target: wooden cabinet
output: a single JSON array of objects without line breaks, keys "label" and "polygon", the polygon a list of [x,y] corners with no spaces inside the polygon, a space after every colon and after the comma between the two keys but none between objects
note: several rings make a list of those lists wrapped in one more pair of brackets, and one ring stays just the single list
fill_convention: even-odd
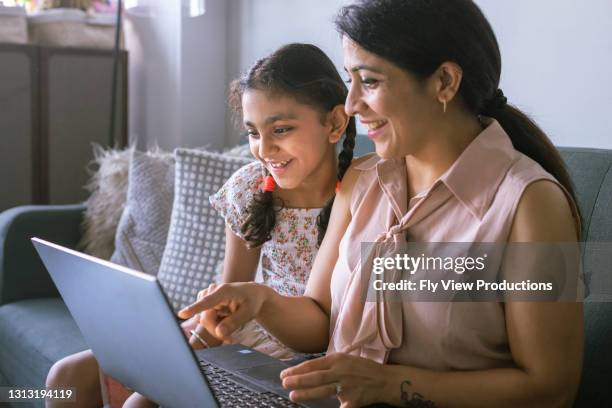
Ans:
[{"label": "wooden cabinet", "polygon": [[38,65],[38,47],[23,45],[0,45],[0,211],[7,208],[17,205],[35,202],[35,191],[38,187],[38,175],[39,169],[34,168],[37,161],[34,156],[40,134],[38,116],[39,108]]},{"label": "wooden cabinet", "polygon": [[60,204],[80,202],[88,196],[83,187],[88,178],[86,167],[92,159],[92,143],[120,147],[127,145],[127,52],[121,51],[118,75],[115,137],[111,141],[110,120],[112,70],[112,51],[69,48],[54,48],[25,45],[0,44],[0,211],[17,205],[28,204]]}]

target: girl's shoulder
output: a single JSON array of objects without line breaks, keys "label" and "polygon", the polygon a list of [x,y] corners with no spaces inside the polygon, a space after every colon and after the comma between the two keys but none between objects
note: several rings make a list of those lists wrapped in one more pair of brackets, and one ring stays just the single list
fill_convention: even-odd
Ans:
[{"label": "girl's shoulder", "polygon": [[242,237],[240,231],[240,227],[246,219],[248,215],[249,208],[252,202],[254,194],[259,190],[263,177],[261,164],[257,160],[244,166],[235,172],[218,191],[209,198],[212,207],[225,219],[226,223],[237,235]]},{"label": "girl's shoulder", "polygon": [[222,187],[236,192],[248,192],[252,193],[258,189],[263,179],[262,166],[257,160],[242,167],[235,172]]}]

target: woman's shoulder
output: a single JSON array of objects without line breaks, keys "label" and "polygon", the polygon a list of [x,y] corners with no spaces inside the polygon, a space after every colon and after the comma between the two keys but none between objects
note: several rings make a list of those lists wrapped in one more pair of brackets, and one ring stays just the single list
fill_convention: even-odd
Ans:
[{"label": "woman's shoulder", "polygon": [[515,156],[506,174],[505,181],[508,184],[520,186],[530,184],[533,180],[546,179],[556,180],[553,176],[542,167],[539,163],[523,153],[516,151]]},{"label": "woman's shoulder", "polygon": [[357,202],[360,201],[364,193],[373,180],[375,180],[375,171],[376,165],[380,159],[374,152],[354,159],[353,160],[342,180],[339,194],[345,197],[350,206],[352,213],[354,210]]},{"label": "woman's shoulder", "polygon": [[382,159],[374,153],[369,153],[362,156],[354,158],[350,165],[349,170],[358,171],[365,171],[370,170],[375,168],[377,163]]},{"label": "woman's shoulder", "polygon": [[518,232],[523,240],[537,231],[552,231],[558,229],[557,227],[567,227],[568,223],[574,231],[580,229],[580,223],[577,206],[568,190],[551,174],[542,167],[538,162],[519,152],[515,160],[508,170],[499,190],[504,196],[515,196],[513,216],[513,236]]},{"label": "woman's shoulder", "polygon": [[576,208],[569,193],[554,179],[538,179],[526,186],[517,204],[517,208],[513,221],[510,240],[515,241],[572,241],[577,240],[580,233],[580,222]]},{"label": "woman's shoulder", "polygon": [[371,153],[354,158],[351,163],[344,176],[343,183],[347,182],[353,184],[360,175],[365,172],[373,170],[376,168],[376,164],[381,160],[375,153]]}]

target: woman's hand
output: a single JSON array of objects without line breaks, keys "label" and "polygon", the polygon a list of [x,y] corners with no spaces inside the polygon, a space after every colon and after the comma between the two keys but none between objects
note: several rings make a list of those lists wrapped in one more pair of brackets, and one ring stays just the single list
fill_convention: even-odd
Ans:
[{"label": "woman's hand", "polygon": [[194,303],[179,311],[179,318],[189,318],[200,312],[200,319],[199,324],[205,328],[210,334],[220,340],[230,340],[230,335],[248,322],[256,318],[261,310],[270,290],[265,286],[250,282],[245,283],[231,283],[212,285],[203,292],[201,298]]},{"label": "woman's hand", "polygon": [[281,374],[281,379],[284,387],[291,390],[290,399],[295,402],[338,396],[342,408],[360,407],[384,400],[383,394],[385,387],[384,365],[362,358],[343,353],[334,353],[317,359],[311,360],[284,370]]}]

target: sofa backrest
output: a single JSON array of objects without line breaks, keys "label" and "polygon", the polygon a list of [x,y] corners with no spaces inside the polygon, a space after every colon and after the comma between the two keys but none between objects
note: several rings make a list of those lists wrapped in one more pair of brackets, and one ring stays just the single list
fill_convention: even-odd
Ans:
[{"label": "sofa backrest", "polygon": [[575,188],[583,219],[582,231],[583,241],[605,241],[610,242],[612,237],[612,217],[610,204],[612,203],[612,150],[580,148],[561,147],[559,149],[571,175]]},{"label": "sofa backrest", "polygon": [[584,304],[585,324],[585,349],[581,384],[575,407],[608,406],[612,405],[612,389],[609,384],[612,374],[612,276],[611,266],[612,253],[610,249],[612,240],[612,150],[577,148],[559,148],[566,163],[575,186],[579,206],[583,216],[582,238],[585,243],[583,257],[583,265],[587,287],[590,293]]}]

